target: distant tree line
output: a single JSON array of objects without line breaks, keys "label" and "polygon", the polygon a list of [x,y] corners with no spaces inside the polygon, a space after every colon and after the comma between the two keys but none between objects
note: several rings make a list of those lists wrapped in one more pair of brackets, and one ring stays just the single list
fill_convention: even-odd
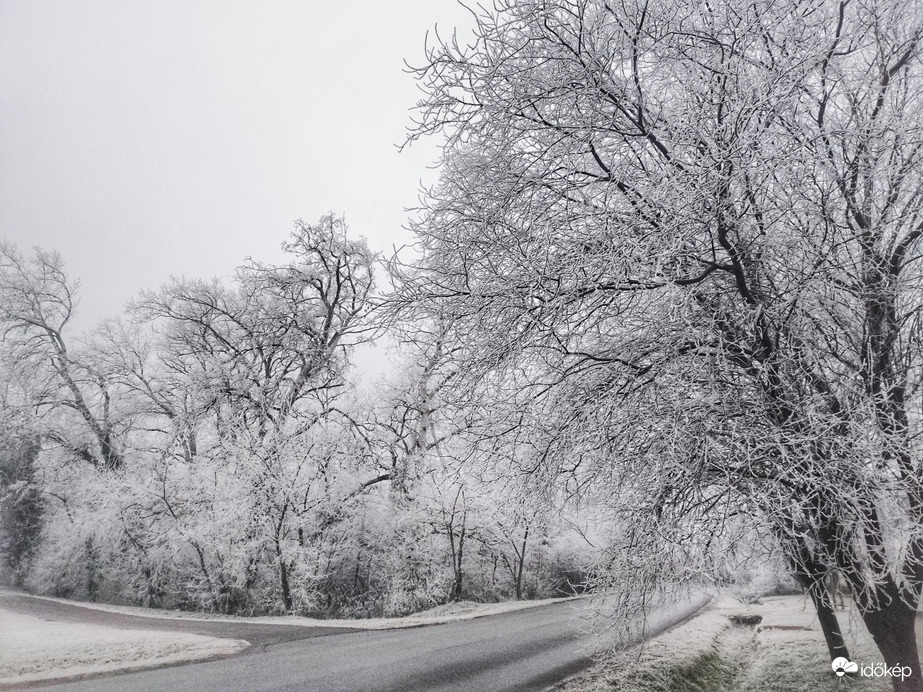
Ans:
[{"label": "distant tree line", "polygon": [[[349,238],[343,220],[329,214],[315,224],[298,223],[284,249],[291,259],[280,266],[246,262],[230,282],[177,279],[134,300],[123,317],[106,321],[77,340],[69,333],[78,291],[58,254],[38,250],[27,256],[11,245],[0,246],[0,325],[2,329],[2,419],[0,423],[0,572],[4,581],[58,596],[235,613],[402,614],[460,599],[496,600],[570,593],[581,586],[585,558],[553,511],[528,500],[514,479],[497,478],[488,452],[469,442],[487,425],[474,406],[453,403],[444,391],[451,378],[434,328],[407,329],[385,315],[375,285],[376,257],[362,240]],[[353,352],[386,328],[408,339],[390,376],[358,386],[350,376]]]}]

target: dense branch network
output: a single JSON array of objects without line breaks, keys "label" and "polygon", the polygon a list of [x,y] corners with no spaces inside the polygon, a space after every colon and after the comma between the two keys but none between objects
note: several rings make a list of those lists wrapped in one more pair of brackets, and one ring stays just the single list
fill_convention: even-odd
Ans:
[{"label": "dense branch network", "polygon": [[562,440],[554,457],[585,458],[579,473],[619,482],[580,485],[612,493],[632,517],[644,516],[681,544],[688,526],[711,530],[714,516],[744,513],[761,519],[786,550],[797,574],[816,584],[830,568],[843,571],[886,658],[895,656],[887,630],[916,606],[923,577],[919,387],[920,355],[921,120],[920,6],[893,2],[676,3],[557,0],[553,2],[501,2],[481,13],[471,46],[435,45],[418,74],[426,92],[412,138],[440,131],[447,136],[441,182],[431,191],[416,229],[422,259],[404,269],[403,295],[410,310],[421,304],[455,319],[454,335],[471,388],[512,381],[530,390]]}]

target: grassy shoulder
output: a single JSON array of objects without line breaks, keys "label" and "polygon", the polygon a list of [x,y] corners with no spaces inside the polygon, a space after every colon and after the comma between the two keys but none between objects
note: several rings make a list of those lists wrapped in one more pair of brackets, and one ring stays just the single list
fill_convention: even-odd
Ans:
[{"label": "grassy shoulder", "polygon": [[[838,678],[832,673],[824,639],[811,604],[800,596],[765,597],[759,604],[744,605],[727,598],[716,602],[700,615],[639,646],[613,653],[593,668],[554,687],[555,692],[802,692],[840,692],[847,689],[874,692],[886,692],[892,688],[887,678]],[[838,613],[854,661],[862,665],[872,665],[881,661],[881,657],[854,610]],[[738,624],[754,620],[753,615],[761,618],[758,624]]]}]

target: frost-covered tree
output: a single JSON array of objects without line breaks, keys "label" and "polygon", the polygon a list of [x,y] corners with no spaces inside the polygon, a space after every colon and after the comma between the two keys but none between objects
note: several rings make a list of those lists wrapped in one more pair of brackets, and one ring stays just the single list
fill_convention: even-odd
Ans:
[{"label": "frost-covered tree", "polygon": [[292,261],[279,267],[250,262],[238,270],[233,287],[218,282],[175,280],[157,292],[145,293],[132,309],[136,317],[151,323],[161,335],[156,372],[166,379],[147,380],[140,360],[126,364],[127,378],[152,406],[151,412],[168,418],[175,437],[181,439],[183,455],[194,464],[196,455],[234,459],[249,488],[253,540],[264,547],[276,565],[281,605],[287,612],[293,609],[291,577],[315,506],[330,490],[326,473],[330,460],[330,417],[340,415],[335,402],[344,388],[347,351],[372,330],[373,255],[364,242],[348,238],[344,221],[329,214],[314,225],[298,222],[290,240],[282,246]]},{"label": "frost-covered tree", "polygon": [[[62,332],[72,316],[74,288],[56,254],[40,253],[29,263],[12,248],[4,248],[0,292],[4,331],[3,373],[20,384],[23,402],[44,416],[37,428],[46,444],[39,461],[50,502],[43,543],[30,584],[46,591],[103,598],[128,597],[148,604],[167,603],[228,611],[307,610],[316,603],[314,586],[324,573],[330,539],[345,512],[343,502],[355,493],[358,479],[369,475],[368,458],[350,420],[349,352],[372,331],[373,256],[364,241],[349,238],[343,220],[329,215],[312,224],[299,222],[284,248],[290,260],[277,266],[248,261],[229,282],[178,279],[137,299],[127,320],[108,320],[83,340],[78,351],[66,348]],[[93,465],[71,464],[75,451],[93,461]],[[106,440],[118,457],[105,456]]]},{"label": "frost-covered tree", "polygon": [[[201,404],[223,419],[223,433],[232,435],[239,425],[270,445],[275,436],[304,416],[320,393],[337,389],[345,362],[345,350],[373,328],[368,318],[371,309],[373,255],[364,242],[347,239],[344,221],[330,215],[311,226],[298,221],[291,240],[282,247],[293,257],[289,264],[274,267],[251,262],[238,270],[233,288],[217,282],[176,280],[159,291],[145,294],[134,306],[133,312],[143,320],[155,322],[165,338],[161,351],[163,368],[173,370],[209,394]],[[140,385],[153,398],[163,389]],[[136,367],[130,372],[140,384],[142,375]],[[175,408],[155,400],[160,409]]]},{"label": "frost-covered tree", "polygon": [[544,398],[561,442],[545,460],[581,483],[615,481],[612,502],[632,502],[633,541],[669,540],[680,548],[689,536],[720,530],[726,512],[750,512],[779,541],[803,578],[815,584],[833,567],[845,574],[866,624],[888,664],[913,665],[913,675],[894,689],[923,690],[913,626],[923,578],[923,468],[920,453],[920,239],[923,235],[921,18],[920,3],[880,0],[684,3],[666,0],[614,4],[599,0],[504,0],[479,13],[475,39],[469,46],[436,43],[418,77],[426,93],[414,137],[439,132],[447,136],[441,182],[430,192],[416,229],[422,259],[403,273],[406,302],[452,318],[451,347],[469,381]]},{"label": "frost-covered tree", "polygon": [[0,340],[5,351],[4,364],[19,381],[28,379],[27,387],[32,405],[52,419],[45,432],[68,449],[70,453],[103,469],[118,469],[123,462],[119,444],[121,422],[113,415],[109,382],[86,354],[70,348],[66,330],[75,310],[77,285],[66,276],[61,258],[57,253],[36,249],[32,258],[27,258],[15,246],[0,242]]}]

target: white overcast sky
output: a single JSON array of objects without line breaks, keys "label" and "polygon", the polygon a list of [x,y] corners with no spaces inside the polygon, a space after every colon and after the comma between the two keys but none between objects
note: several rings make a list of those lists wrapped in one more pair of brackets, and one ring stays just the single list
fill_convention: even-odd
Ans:
[{"label": "white overcast sky", "polygon": [[86,329],[104,317],[115,316],[139,290],[158,287],[172,275],[204,278],[229,275],[247,256],[270,262],[283,258],[279,248],[297,218],[313,221],[328,211],[345,214],[351,230],[382,251],[407,241],[404,208],[416,204],[420,181],[434,181],[435,141],[397,153],[419,92],[403,63],[421,64],[426,32],[438,25],[440,34],[450,35],[454,27],[470,28],[470,14],[452,0],[0,0],[0,236],[26,250],[34,246],[60,251],[70,274],[81,281],[79,329]]}]

